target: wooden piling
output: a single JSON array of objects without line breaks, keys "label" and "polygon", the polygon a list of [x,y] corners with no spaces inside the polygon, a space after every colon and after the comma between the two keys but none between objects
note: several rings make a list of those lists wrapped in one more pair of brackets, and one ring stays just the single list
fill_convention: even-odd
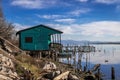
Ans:
[{"label": "wooden piling", "polygon": [[51,51],[48,51],[48,58],[52,57],[51,56]]},{"label": "wooden piling", "polygon": [[55,56],[53,51],[52,54],[52,59],[55,60]]},{"label": "wooden piling", "polygon": [[73,60],[74,69],[76,69],[76,59],[75,52],[73,52],[73,57],[74,55]]},{"label": "wooden piling", "polygon": [[84,66],[84,72],[86,72],[86,66]]},{"label": "wooden piling", "polygon": [[88,68],[88,56],[86,52],[86,71]]},{"label": "wooden piling", "polygon": [[41,60],[42,55],[41,51],[40,53],[39,51],[39,57]]},{"label": "wooden piling", "polygon": [[114,67],[111,67],[111,80],[115,80],[115,71]]},{"label": "wooden piling", "polygon": [[55,52],[55,61],[58,61],[58,52]]},{"label": "wooden piling", "polygon": [[68,47],[70,46],[67,45],[66,49],[67,59],[69,65],[69,58],[68,53],[69,55]]},{"label": "wooden piling", "polygon": [[98,71],[97,75],[98,74],[97,80],[100,80],[101,78],[100,73],[100,69],[99,67]]},{"label": "wooden piling", "polygon": [[77,69],[78,67],[81,71],[82,69],[82,65],[81,64],[82,60],[81,62],[82,57],[82,53],[78,52],[78,62],[77,67],[78,65]]}]

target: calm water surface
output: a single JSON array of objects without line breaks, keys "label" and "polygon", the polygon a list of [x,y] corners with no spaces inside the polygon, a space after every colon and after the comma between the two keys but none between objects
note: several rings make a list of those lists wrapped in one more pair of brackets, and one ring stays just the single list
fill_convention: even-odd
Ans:
[{"label": "calm water surface", "polygon": [[[115,68],[115,72],[116,78],[115,80],[120,80],[120,45],[116,45],[107,44],[103,45],[92,45],[96,47],[96,52],[86,53],[83,54],[82,59],[82,66],[85,66],[86,60],[86,55],[87,53],[88,63],[88,68],[90,69],[96,64],[101,64],[101,71],[104,75],[104,80],[111,80],[111,67],[114,67]],[[68,62],[67,59],[60,59],[61,62],[65,62],[66,64]],[[78,53],[76,53],[76,64],[78,61]],[[73,56],[70,60],[70,63],[73,64]]]}]

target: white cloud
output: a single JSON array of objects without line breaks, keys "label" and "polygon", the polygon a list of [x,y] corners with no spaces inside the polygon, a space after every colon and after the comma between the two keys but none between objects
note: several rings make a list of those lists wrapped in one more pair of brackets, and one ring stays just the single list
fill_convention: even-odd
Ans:
[{"label": "white cloud", "polygon": [[[96,21],[98,22],[93,22],[82,24],[65,24],[67,25],[61,24],[46,24],[49,26],[57,29],[63,31],[63,39],[67,39],[71,37],[72,37],[73,40],[82,40],[80,39],[85,40],[93,40],[102,41],[100,40],[104,41],[102,40],[107,41],[120,41],[120,28],[119,24],[120,26],[120,21]],[[29,25],[23,25],[16,23],[13,24],[17,27],[15,27],[17,31],[23,29],[30,27]]]},{"label": "white cloud", "polygon": [[96,4],[97,3],[109,4],[120,3],[120,1],[118,0],[95,0]]},{"label": "white cloud", "polygon": [[18,6],[29,9],[39,9],[43,8],[50,7],[56,4],[57,1],[55,0],[13,0],[11,3],[11,5],[16,6]]},{"label": "white cloud", "polygon": [[83,2],[87,2],[89,0],[78,0],[76,1]]},{"label": "white cloud", "polygon": [[41,15],[37,14],[36,13],[37,17],[47,19],[51,19],[62,18],[66,16],[62,15]]},{"label": "white cloud", "polygon": [[47,25],[57,29],[62,31],[65,35],[67,34],[68,36],[68,34],[72,35],[74,32],[74,31],[73,27],[67,25],[55,24],[49,24]]},{"label": "white cloud", "polygon": [[66,27],[66,29],[62,28],[60,29],[66,34],[72,34],[73,33],[73,29],[70,27]]},{"label": "white cloud", "polygon": [[24,25],[17,23],[12,24],[15,26],[15,30],[17,31],[30,27],[29,25]]},{"label": "white cloud", "polygon": [[[57,25],[59,24],[55,25],[57,24],[49,25],[52,26],[64,32],[63,34],[67,36],[68,34],[68,37],[72,36],[76,37],[71,39],[75,40],[79,40],[82,38],[82,39],[83,40],[87,40],[85,39],[90,40],[96,40],[100,41],[101,40],[108,41],[106,40],[110,41],[115,40],[113,41],[118,41],[120,40],[119,36],[120,38],[120,28],[119,24],[120,26],[120,21],[96,21],[98,22],[93,22],[82,24],[76,24],[62,25],[64,24],[60,25],[61,24]],[[66,39],[68,38],[66,37],[65,37]],[[110,36],[112,37],[107,37]],[[78,37],[79,35],[80,37]],[[84,37],[83,39],[82,37],[83,37]]]},{"label": "white cloud", "polygon": [[120,23],[118,20],[118,22],[116,21],[100,21],[98,22],[93,22],[86,24],[82,24],[80,29],[82,30],[81,34],[85,35],[96,36],[97,37],[109,35],[112,36],[120,36],[120,25],[119,27]]},{"label": "white cloud", "polygon": [[87,8],[81,8],[83,9],[78,9],[68,13],[74,15],[78,16],[82,14],[83,14],[87,13],[91,11],[91,9]]},{"label": "white cloud", "polygon": [[59,22],[67,23],[71,23],[75,22],[75,19],[67,18],[65,19],[57,19],[54,21]]}]

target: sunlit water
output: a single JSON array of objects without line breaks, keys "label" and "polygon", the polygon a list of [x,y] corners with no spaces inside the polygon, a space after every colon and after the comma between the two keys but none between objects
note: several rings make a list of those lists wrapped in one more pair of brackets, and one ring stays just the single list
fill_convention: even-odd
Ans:
[{"label": "sunlit water", "polygon": [[[107,44],[109,45],[105,44],[107,45],[94,45],[96,48],[96,52],[86,53],[83,53],[82,60],[82,66],[85,66],[86,60],[86,55],[87,53],[88,62],[88,69],[90,69],[96,64],[101,64],[101,71],[104,75],[104,80],[111,80],[111,67],[114,67],[115,69],[115,77],[116,79],[114,80],[120,80],[120,45],[113,45]],[[59,61],[67,63],[68,62],[67,59],[62,59]],[[78,53],[76,53],[76,64],[78,61]],[[73,56],[70,60],[70,63],[73,64]]]}]

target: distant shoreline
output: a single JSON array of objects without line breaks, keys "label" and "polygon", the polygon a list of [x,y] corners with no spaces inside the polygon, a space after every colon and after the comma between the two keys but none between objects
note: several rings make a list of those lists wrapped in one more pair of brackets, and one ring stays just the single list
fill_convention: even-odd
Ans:
[{"label": "distant shoreline", "polygon": [[120,45],[120,42],[100,42],[96,43],[89,43],[92,44],[111,44]]}]

